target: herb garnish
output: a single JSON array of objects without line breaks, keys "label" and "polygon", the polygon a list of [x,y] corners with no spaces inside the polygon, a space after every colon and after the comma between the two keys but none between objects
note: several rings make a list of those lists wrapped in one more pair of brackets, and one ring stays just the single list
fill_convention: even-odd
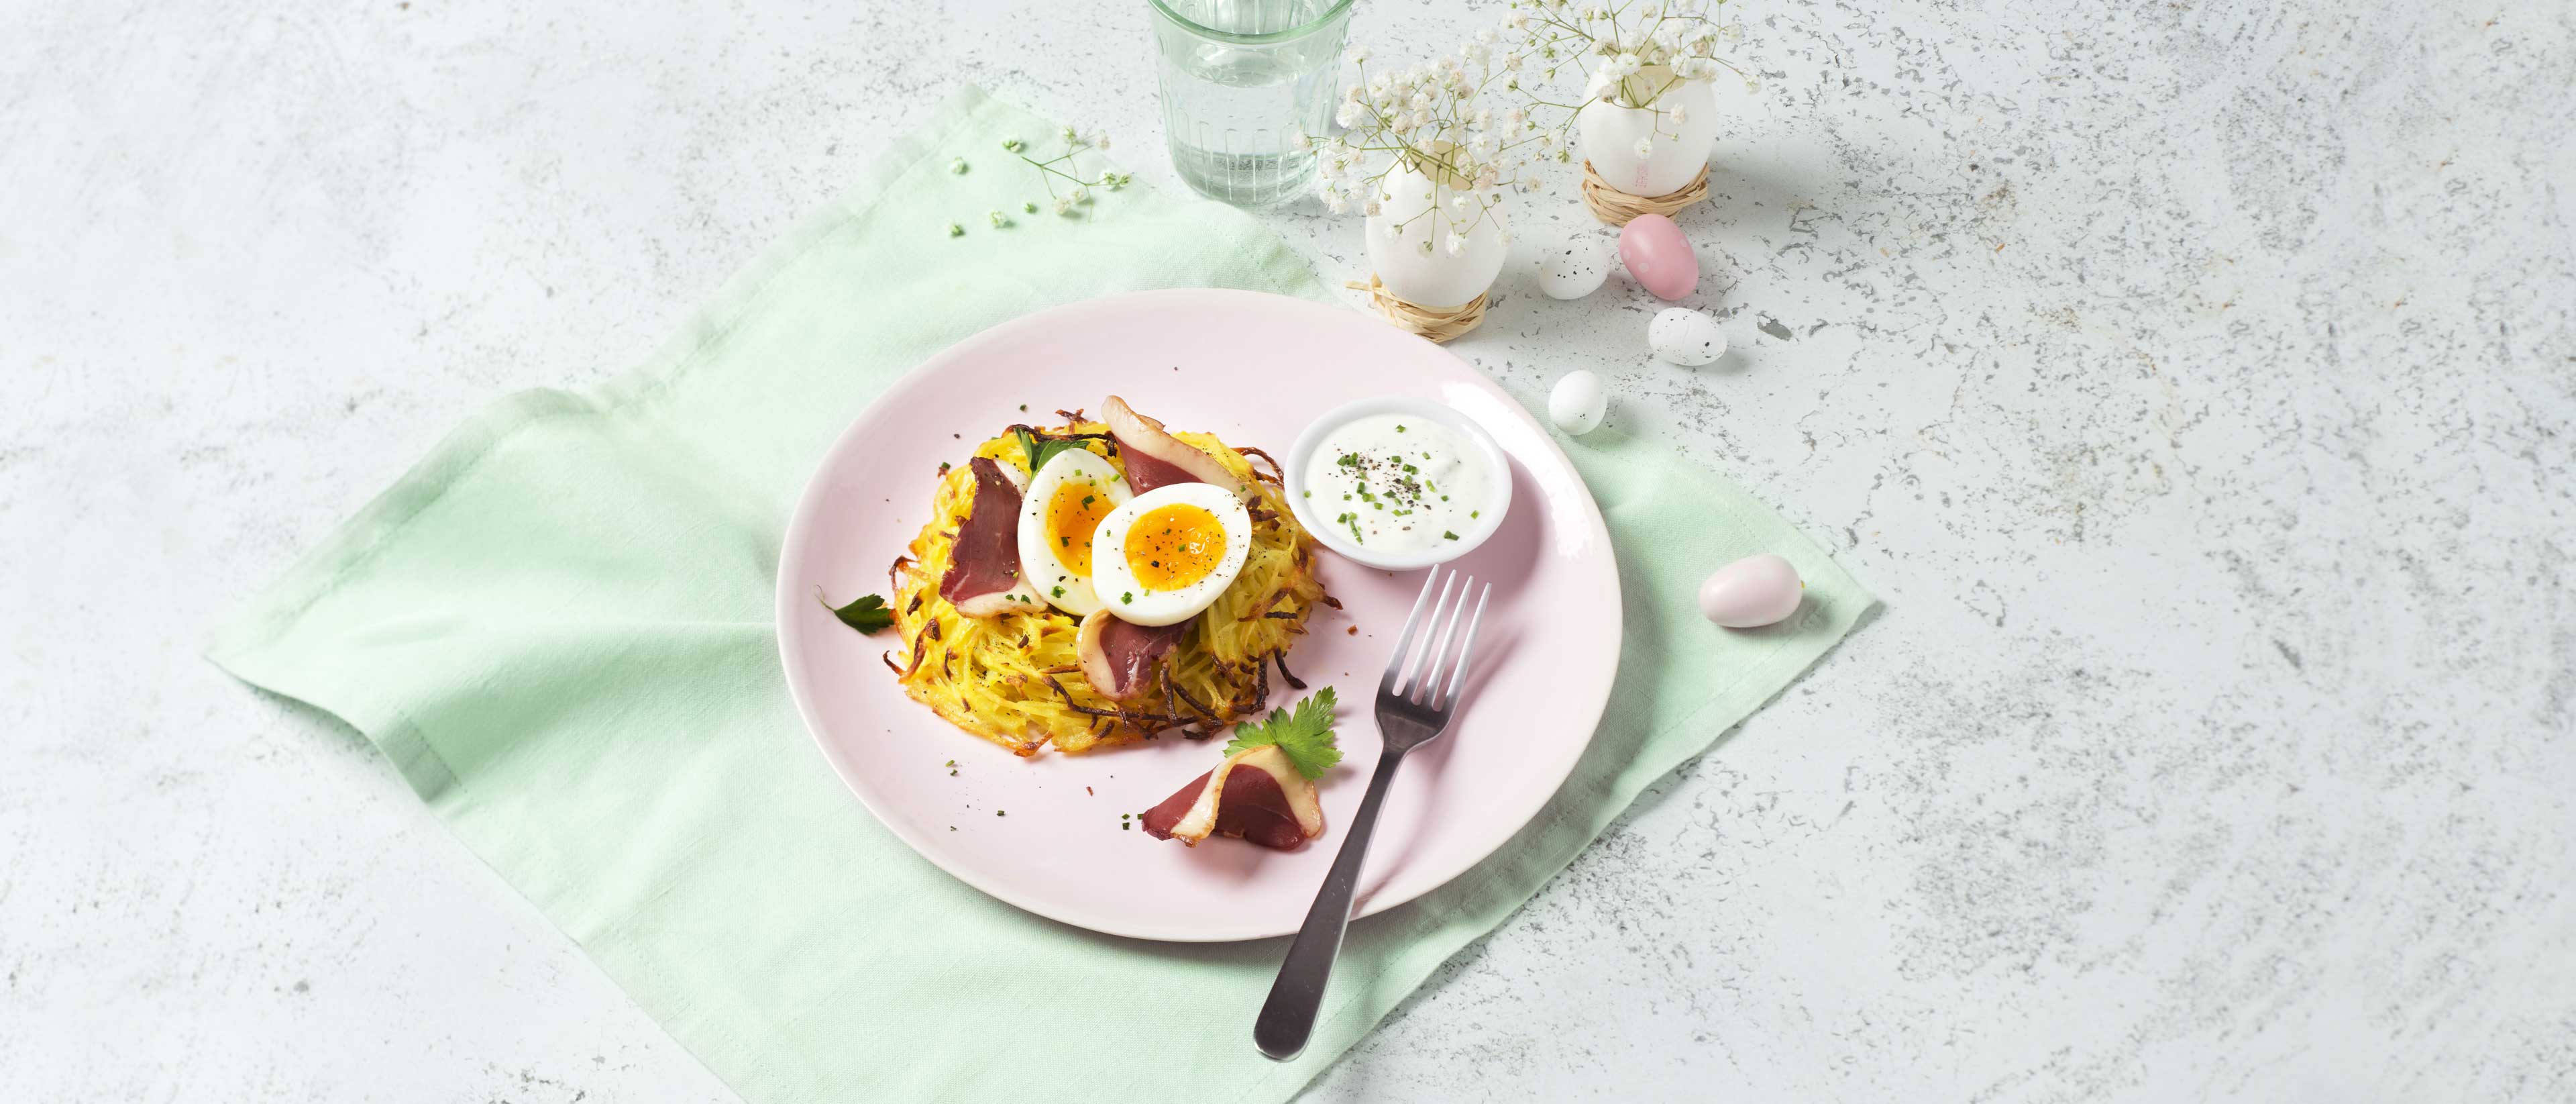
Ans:
[{"label": "herb garnish", "polygon": [[818,588],[818,600],[844,624],[864,634],[872,634],[891,626],[894,614],[887,608],[883,597],[873,594],[863,596],[844,606],[834,607]]},{"label": "herb garnish", "polygon": [[1012,430],[1021,445],[1029,470],[1033,474],[1055,455],[1068,450],[1080,450],[1084,447],[1079,440],[1040,440],[1032,430],[1025,426],[1013,426]]},{"label": "herb garnish", "polygon": [[1263,745],[1278,745],[1301,775],[1310,780],[1317,779],[1341,760],[1333,725],[1336,696],[1328,685],[1296,704],[1293,715],[1288,709],[1274,709],[1266,722],[1238,724],[1234,738],[1223,750],[1228,757]]}]

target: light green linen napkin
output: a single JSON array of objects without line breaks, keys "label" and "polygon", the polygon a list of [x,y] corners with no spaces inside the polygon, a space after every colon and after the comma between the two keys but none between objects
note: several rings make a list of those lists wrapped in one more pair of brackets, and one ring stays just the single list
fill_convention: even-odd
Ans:
[{"label": "light green linen napkin", "polygon": [[[845,791],[805,734],[779,674],[771,622],[772,573],[785,522],[809,467],[852,416],[920,359],[987,326],[1049,305],[1143,287],[1224,286],[1323,297],[1310,268],[1252,221],[1223,206],[1135,189],[1101,196],[1077,219],[1018,213],[1034,182],[998,145],[1053,132],[1044,121],[967,89],[847,196],[733,281],[648,363],[593,391],[523,393],[481,413],[217,633],[210,655],[243,680],[336,713],[378,745],[461,839],[571,936],[643,1007],[749,1101],[956,1100],[1276,1101],[1290,1097],[1446,958],[1512,912],[1653,781],[1777,693],[1851,628],[1874,600],[1819,549],[1741,491],[1663,453],[1603,431],[1568,444],[1611,528],[1626,594],[1624,656],[1610,705],[1588,752],[1553,801],[1497,855],[1437,892],[1352,928],[1314,1044],[1298,1062],[1275,1065],[1255,1055],[1248,1030],[1285,942],[1178,947],[1100,936],[1021,913],[955,881],[908,850]],[[1694,613],[1694,587],[1712,567],[1762,549],[1791,557],[1809,582],[1809,605],[1791,624],[1747,634],[1714,630]],[[1011,210],[1021,225],[997,231],[982,221],[987,210]]]}]

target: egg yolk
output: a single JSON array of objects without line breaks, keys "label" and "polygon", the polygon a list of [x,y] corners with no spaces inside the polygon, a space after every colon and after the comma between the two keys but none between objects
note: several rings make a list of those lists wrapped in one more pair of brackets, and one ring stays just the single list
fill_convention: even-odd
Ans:
[{"label": "egg yolk", "polygon": [[1091,575],[1093,535],[1098,525],[1113,507],[1107,495],[1087,480],[1066,479],[1059,483],[1049,500],[1045,518],[1046,532],[1060,562],[1078,578]]},{"label": "egg yolk", "polygon": [[1226,553],[1226,534],[1218,516],[1199,506],[1175,503],[1155,509],[1138,518],[1127,534],[1124,551],[1129,568],[1139,583],[1150,590],[1161,591],[1182,588],[1209,576],[1218,566]]}]

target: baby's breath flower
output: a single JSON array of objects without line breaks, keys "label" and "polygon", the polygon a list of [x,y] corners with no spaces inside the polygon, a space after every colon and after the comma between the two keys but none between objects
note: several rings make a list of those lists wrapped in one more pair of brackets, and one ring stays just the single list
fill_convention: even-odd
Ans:
[{"label": "baby's breath flower", "polygon": [[1445,242],[1446,252],[1452,257],[1462,256],[1465,251],[1467,242],[1463,236],[1453,231],[1447,235]]},{"label": "baby's breath flower", "polygon": [[1111,137],[1105,130],[1095,130],[1089,140],[1089,144],[1096,149],[1105,151],[1111,147]]},{"label": "baby's breath flower", "polygon": [[1059,139],[1069,145],[1080,143],[1080,135],[1072,125],[1062,125],[1058,132]]},{"label": "baby's breath flower", "polygon": [[1024,148],[1024,143],[1016,137],[1006,137],[1000,142],[1001,146],[1005,151],[1016,153]]},{"label": "baby's breath flower", "polygon": [[954,174],[962,174],[968,171],[968,164],[962,157],[952,158],[948,169]]},{"label": "baby's breath flower", "polygon": [[1685,106],[1677,103],[1670,108],[1668,113],[1673,123],[1679,125],[1686,122]]},{"label": "baby's breath flower", "polygon": [[1023,206],[1023,212],[1033,214],[1038,212],[1039,208],[1038,204],[1033,201],[1024,201]]},{"label": "baby's breath flower", "polygon": [[1075,210],[1073,201],[1066,197],[1057,197],[1053,202],[1052,207],[1055,213],[1061,216],[1071,216]]},{"label": "baby's breath flower", "polygon": [[1086,187],[1076,185],[1069,194],[1071,199],[1074,203],[1085,204],[1090,203],[1091,197]]},{"label": "baby's breath flower", "polygon": [[1316,144],[1311,136],[1300,130],[1293,137],[1291,141],[1292,147],[1301,152],[1311,152]]},{"label": "baby's breath flower", "polygon": [[1009,226],[1009,221],[1006,215],[1000,210],[988,211],[988,219],[991,225],[996,228],[1003,228]]},{"label": "baby's breath flower", "polygon": [[951,238],[963,236],[965,232],[964,228],[961,224],[951,221],[946,226],[946,232]]},{"label": "baby's breath flower", "polygon": [[1650,157],[1653,149],[1653,141],[1651,137],[1638,139],[1634,149],[1636,156],[1642,159]]},{"label": "baby's breath flower", "polygon": [[1434,243],[1427,238],[1419,243],[1418,250],[1421,254],[1427,257],[1432,254],[1434,247]]}]

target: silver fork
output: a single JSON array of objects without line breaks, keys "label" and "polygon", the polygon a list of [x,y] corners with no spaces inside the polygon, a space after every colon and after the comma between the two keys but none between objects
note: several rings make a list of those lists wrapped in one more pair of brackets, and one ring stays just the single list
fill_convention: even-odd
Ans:
[{"label": "silver fork", "polygon": [[[1265,1056],[1285,1062],[1300,1053],[1308,1041],[1348,921],[1351,905],[1378,814],[1397,769],[1408,752],[1442,735],[1450,721],[1461,692],[1490,583],[1479,590],[1472,576],[1463,578],[1452,569],[1444,583],[1439,568],[1433,568],[1405,625],[1381,682],[1374,709],[1384,746],[1368,789],[1318,895],[1293,942],[1255,1025],[1255,1043]],[[1446,657],[1463,615],[1467,624],[1453,663]],[[1418,663],[1410,663],[1418,627],[1427,646]]]}]

